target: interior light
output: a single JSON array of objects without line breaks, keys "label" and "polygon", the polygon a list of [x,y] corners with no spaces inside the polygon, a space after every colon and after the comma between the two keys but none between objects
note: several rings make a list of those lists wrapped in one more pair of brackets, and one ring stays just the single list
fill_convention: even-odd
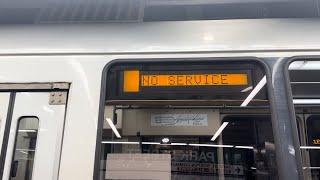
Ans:
[{"label": "interior light", "polygon": [[121,136],[115,126],[110,118],[106,118],[106,120],[114,133],[115,134],[117,138],[121,138]]},{"label": "interior light", "polygon": [[139,142],[133,142],[119,141],[103,141],[100,143],[105,144],[139,144]]},{"label": "interior light", "polygon": [[293,99],[293,103],[296,104],[320,104],[320,99]]},{"label": "interior light", "polygon": [[252,146],[235,146],[235,148],[246,149],[254,149],[254,147]]},{"label": "interior light", "polygon": [[303,169],[320,169],[320,167],[303,167]]},{"label": "interior light", "polygon": [[20,150],[21,153],[26,154],[28,155],[29,153],[25,151]]},{"label": "interior light", "polygon": [[169,145],[187,145],[187,143],[172,143]]},{"label": "interior light", "polygon": [[235,146],[231,145],[227,145],[213,144],[190,144],[188,145],[193,146],[208,147],[222,147],[231,148]]},{"label": "interior light", "polygon": [[254,88],[251,86],[248,87],[240,91],[243,93],[249,91]]},{"label": "interior light", "polygon": [[18,130],[18,132],[37,132],[37,130],[27,129],[22,129]]},{"label": "interior light", "polygon": [[221,133],[228,124],[230,122],[223,122],[222,124],[211,139],[211,141],[215,141],[216,139]]},{"label": "interior light", "polygon": [[164,138],[160,141],[164,144],[168,144],[170,141],[170,139],[168,138]]},{"label": "interior light", "polygon": [[161,143],[157,142],[142,142],[142,144],[149,145],[159,145]]},{"label": "interior light", "polygon": [[300,146],[300,149],[320,149],[320,146]]},{"label": "interior light", "polygon": [[243,107],[247,106],[250,102],[256,95],[264,86],[266,83],[266,76],[264,76],[257,85],[251,92],[248,96],[243,102],[240,106]]}]

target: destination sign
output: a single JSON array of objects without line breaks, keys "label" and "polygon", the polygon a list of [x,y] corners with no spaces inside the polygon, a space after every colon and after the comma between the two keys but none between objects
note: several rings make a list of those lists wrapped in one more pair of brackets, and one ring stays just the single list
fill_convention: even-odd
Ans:
[{"label": "destination sign", "polygon": [[129,71],[124,71],[123,92],[139,92],[141,87],[143,88],[150,87],[185,87],[208,86],[243,86],[248,85],[248,75],[245,73],[198,73],[192,72],[188,73],[176,74],[170,72],[166,72],[170,74],[163,74],[159,73],[155,74],[151,74],[148,72],[141,72],[137,70],[127,70]]},{"label": "destination sign", "polygon": [[182,75],[142,75],[141,78],[141,86],[202,86],[223,85],[247,85],[247,75],[245,74],[184,74]]},{"label": "destination sign", "polygon": [[[106,67],[103,76],[106,81],[105,87],[106,99],[106,104],[117,104],[126,105],[130,104],[147,105],[151,104],[156,105],[195,105],[212,106],[218,105],[222,102],[225,104],[240,105],[265,74],[262,66],[258,62],[243,60],[217,61],[197,60],[179,61],[169,60],[165,62],[161,60],[149,59],[129,61],[123,60],[112,63]],[[267,99],[266,91],[264,89],[255,97],[258,99]]]}]

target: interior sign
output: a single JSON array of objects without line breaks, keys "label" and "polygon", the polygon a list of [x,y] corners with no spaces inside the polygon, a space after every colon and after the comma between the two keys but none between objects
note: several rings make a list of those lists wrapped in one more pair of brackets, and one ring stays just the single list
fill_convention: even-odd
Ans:
[{"label": "interior sign", "polygon": [[151,126],[208,126],[208,118],[207,114],[151,114]]}]

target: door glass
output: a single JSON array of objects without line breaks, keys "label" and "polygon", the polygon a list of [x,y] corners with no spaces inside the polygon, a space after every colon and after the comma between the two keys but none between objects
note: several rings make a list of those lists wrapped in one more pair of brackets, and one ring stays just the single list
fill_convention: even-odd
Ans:
[{"label": "door glass", "polygon": [[320,107],[319,109],[320,101],[320,61],[308,61],[306,58],[302,61],[296,61],[290,64],[289,69],[290,81],[292,92],[296,116],[298,135],[299,133],[300,148],[302,157],[302,161],[304,179],[311,179],[316,180],[320,179]]},{"label": "door glass", "polygon": [[15,180],[31,180],[32,178],[32,174],[34,159],[36,148],[37,137],[38,131],[38,125],[39,121],[38,118],[34,117],[22,117],[18,122],[18,128],[16,136],[14,152],[13,159],[11,167],[10,175],[10,179]]},{"label": "door glass", "polygon": [[198,62],[193,64],[186,63],[162,66],[163,64],[139,66],[133,65],[126,65],[123,70],[119,67],[111,68],[109,78],[115,80],[123,78],[117,89],[109,88],[117,86],[117,82],[109,82],[105,109],[103,131],[101,144],[100,179],[163,179],[184,180],[199,179],[203,180],[216,179],[277,179],[277,166],[275,160],[275,151],[271,120],[271,116],[265,74],[262,67],[256,64],[226,63],[218,63],[204,64]]}]

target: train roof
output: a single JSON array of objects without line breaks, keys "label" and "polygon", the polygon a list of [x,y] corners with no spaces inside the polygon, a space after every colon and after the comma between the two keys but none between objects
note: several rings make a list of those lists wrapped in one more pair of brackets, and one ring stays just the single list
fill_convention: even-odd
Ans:
[{"label": "train roof", "polygon": [[220,52],[281,51],[289,51],[320,50],[320,21],[316,19],[241,19],[239,20],[214,20],[192,21],[149,22],[133,23],[84,24],[48,24],[26,25],[0,25],[0,54],[4,55],[17,54],[42,54],[59,53],[87,54],[91,53],[102,54],[152,53],[206,52]]}]

